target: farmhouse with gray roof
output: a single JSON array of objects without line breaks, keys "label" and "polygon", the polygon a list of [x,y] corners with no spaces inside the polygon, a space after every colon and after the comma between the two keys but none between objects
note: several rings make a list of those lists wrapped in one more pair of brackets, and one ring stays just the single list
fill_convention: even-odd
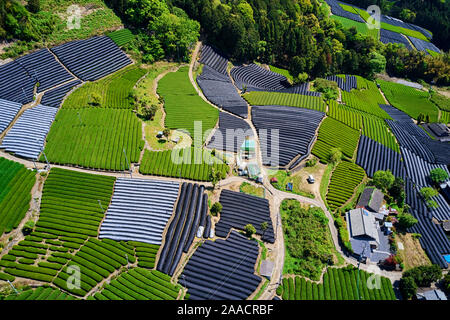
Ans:
[{"label": "farmhouse with gray roof", "polygon": [[361,196],[357,205],[356,208],[363,208],[369,211],[374,212],[379,212],[380,208],[381,208],[384,197],[383,193],[379,190],[375,188],[366,188],[361,195]]},{"label": "farmhouse with gray roof", "polygon": [[379,225],[376,221],[374,215],[361,208],[350,210],[347,214],[348,218],[347,221],[349,228],[350,234],[352,238],[356,238],[365,239],[373,241],[373,245],[377,245],[379,241],[378,231],[377,230]]},{"label": "farmhouse with gray roof", "polygon": [[376,217],[377,213],[370,212],[363,208],[357,208],[346,213],[347,226],[350,237],[350,241],[353,251],[352,255],[356,258],[363,258],[363,262],[367,259],[375,263],[386,259],[391,254],[388,237],[384,234]]},{"label": "farmhouse with gray roof", "polygon": [[434,290],[429,290],[421,293],[417,293],[416,298],[417,296],[418,300],[447,300],[445,293],[440,290],[436,290],[438,289]]}]

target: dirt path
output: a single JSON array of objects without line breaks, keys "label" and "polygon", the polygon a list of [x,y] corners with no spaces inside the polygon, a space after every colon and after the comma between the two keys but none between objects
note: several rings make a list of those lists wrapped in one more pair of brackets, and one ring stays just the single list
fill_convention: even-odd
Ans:
[{"label": "dirt path", "polygon": [[390,105],[389,101],[388,100],[385,96],[383,90],[382,92],[381,88],[378,88],[378,89],[386,103],[386,104]]}]

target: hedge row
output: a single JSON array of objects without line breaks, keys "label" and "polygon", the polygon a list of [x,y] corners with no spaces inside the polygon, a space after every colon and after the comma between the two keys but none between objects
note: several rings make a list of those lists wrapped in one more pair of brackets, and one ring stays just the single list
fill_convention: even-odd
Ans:
[{"label": "hedge row", "polygon": [[177,299],[181,286],[170,283],[170,277],[154,270],[151,271],[140,268],[135,268],[121,274],[115,279],[105,286],[101,292],[94,295],[94,298],[98,300],[123,300],[121,299],[130,300],[170,300]]},{"label": "hedge row", "polygon": [[[395,300],[396,297],[390,280],[384,277],[380,277],[379,284],[382,286],[378,289],[369,289],[369,283],[377,283],[372,279],[373,274],[360,270],[358,276],[358,270],[353,267],[346,267],[344,268],[328,268],[327,272],[324,274],[322,283],[317,284],[298,276],[294,278],[283,278],[282,283],[276,290],[277,295],[282,297],[283,300],[359,300],[358,297],[362,300]],[[357,286],[359,280],[359,288]]]},{"label": "hedge row", "polygon": [[18,226],[24,217],[29,208],[31,199],[31,191],[36,181],[36,174],[33,170],[28,170],[25,166],[16,162],[0,157],[0,236],[5,232],[10,232]]}]

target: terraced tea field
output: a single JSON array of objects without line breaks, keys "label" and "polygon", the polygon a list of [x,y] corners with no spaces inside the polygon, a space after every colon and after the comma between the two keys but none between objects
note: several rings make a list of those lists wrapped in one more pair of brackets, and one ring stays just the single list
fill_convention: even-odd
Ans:
[{"label": "terraced tea field", "polygon": [[132,34],[131,30],[125,28],[120,30],[109,33],[108,35],[114,42],[117,46],[121,47],[130,42],[134,39],[134,35]]},{"label": "terraced tea field", "polygon": [[267,92],[253,91],[242,96],[248,101],[249,104],[254,106],[265,105],[277,105],[297,107],[311,109],[326,112],[326,106],[322,98],[318,97],[295,94],[275,92]]},{"label": "terraced tea field", "polygon": [[333,211],[344,204],[354,195],[355,189],[363,180],[365,176],[365,173],[363,169],[354,163],[343,161],[337,165],[332,174],[326,197],[327,202],[331,210]]},{"label": "terraced tea field", "polygon": [[[111,199],[115,178],[111,177],[52,168],[44,186],[39,218],[34,231],[22,241],[15,245],[0,261],[0,279],[14,280],[15,276],[50,283],[75,296],[83,297],[101,282],[123,266],[135,266],[153,268],[159,246],[133,241],[124,242],[107,239],[98,240],[98,228]],[[171,285],[168,276],[152,271],[153,276],[146,270],[137,268],[128,272],[143,274],[137,278],[148,278],[145,283],[146,289],[155,298],[177,298],[180,285]],[[60,298],[58,291],[43,288],[30,294],[25,292],[15,298],[22,299],[33,297],[46,298]],[[69,286],[67,280],[75,267],[81,271],[80,288]],[[62,294],[61,299],[68,297]],[[113,280],[112,285],[118,282]]]},{"label": "terraced tea field", "polygon": [[368,289],[369,278],[373,275],[361,269],[358,276],[358,270],[353,267],[345,268],[329,268],[324,275],[321,283],[317,284],[298,276],[294,278],[283,278],[282,285],[281,283],[276,292],[284,300],[396,300],[395,292],[389,279],[385,277],[380,277],[381,289]]},{"label": "terraced tea field", "polygon": [[144,174],[149,174],[158,176],[179,177],[194,180],[209,181],[209,176],[213,167],[217,171],[221,171],[224,177],[226,176],[229,170],[229,167],[217,158],[211,155],[210,151],[193,148],[187,148],[185,149],[178,149],[179,153],[177,155],[182,162],[178,164],[172,161],[172,152],[178,152],[177,149],[166,151],[152,151],[146,150],[140,168],[140,172]]},{"label": "terraced tea field", "polygon": [[126,68],[106,78],[93,82],[88,82],[76,90],[67,97],[64,102],[62,108],[67,109],[76,109],[97,107],[121,109],[129,109],[134,108],[134,102],[131,97],[131,90],[139,79],[145,75],[146,71],[134,65]]},{"label": "terraced tea field", "polygon": [[359,136],[359,132],[332,118],[329,117],[324,119],[319,129],[317,141],[312,149],[312,153],[318,157],[323,162],[327,162],[329,157],[330,148],[339,148],[346,157],[352,158],[357,147]]},{"label": "terraced tea field", "polygon": [[381,87],[381,88],[391,105],[404,112],[416,120],[421,112],[425,115],[429,115],[431,122],[436,122],[438,119],[438,109],[429,99],[429,95],[427,92],[418,90],[404,85],[382,80],[377,80]]},{"label": "terraced tea field", "polygon": [[[164,98],[164,108],[166,113],[165,122],[166,127],[172,129],[182,129],[187,130],[189,134],[193,137],[194,133],[194,121],[201,122],[201,131],[202,135],[206,130],[214,128],[218,120],[219,111],[200,98],[190,82],[188,75],[189,68],[186,65],[175,72],[171,72],[166,75],[159,81],[157,90],[158,94]],[[200,142],[200,139],[196,140],[201,145],[207,137],[203,137]]]},{"label": "terraced tea field", "polygon": [[0,157],[0,236],[5,232],[9,233],[12,229],[16,228],[24,217],[30,206],[31,194],[31,190],[36,180],[35,172],[29,170],[23,165]]},{"label": "terraced tea field", "polygon": [[349,19],[335,15],[332,15],[331,18],[339,22],[343,25],[344,28],[350,28],[355,27],[358,32],[359,33],[365,35],[370,35],[376,39],[378,40],[379,38],[379,33],[377,29],[369,29],[365,23],[359,22]]},{"label": "terraced tea field", "polygon": [[127,272],[121,273],[119,276],[103,287],[101,291],[96,293],[87,299],[100,300],[176,300],[180,293],[181,287],[180,285],[173,285],[169,276],[155,270],[150,271],[142,268],[134,268]]},{"label": "terraced tea field", "polygon": [[[128,163],[137,163],[144,144],[142,137],[142,125],[140,121],[132,111],[124,109],[82,108],[84,109],[63,109],[59,111],[48,135],[45,150],[48,160],[53,163],[68,165],[76,165],[88,168],[105,169],[119,171],[128,169]],[[45,161],[43,156],[41,161]]]},{"label": "terraced tea field", "polygon": [[379,104],[386,104],[381,94],[376,86],[374,82],[366,82],[367,89],[358,89],[347,92],[343,90],[341,91],[342,95],[342,101],[348,106],[357,110],[362,111],[375,116],[379,117],[383,119],[390,119],[390,117],[384,110],[379,107]]}]

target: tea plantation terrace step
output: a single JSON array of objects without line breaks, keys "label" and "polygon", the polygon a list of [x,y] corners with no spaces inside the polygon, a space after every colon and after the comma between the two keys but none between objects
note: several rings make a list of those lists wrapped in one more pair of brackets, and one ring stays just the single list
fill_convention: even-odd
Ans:
[{"label": "tea plantation terrace step", "polygon": [[299,94],[303,95],[320,97],[321,95],[321,93],[320,92],[308,91],[309,85],[308,81],[307,83],[300,84],[290,87],[289,87],[285,89],[277,91],[279,92],[286,93]]},{"label": "tea plantation terrace step", "polygon": [[200,54],[200,63],[202,63],[206,66],[210,67],[219,73],[226,75],[227,73],[228,59],[223,55],[216,49],[208,45],[202,45],[201,51]]},{"label": "tea plantation terrace step", "polygon": [[[295,107],[277,106],[252,106],[252,121],[259,135],[264,165],[283,167],[287,165],[296,157],[300,155],[304,158],[310,153],[311,145],[317,129],[325,114],[319,111]],[[279,145],[272,140],[272,134],[277,132],[273,130],[278,130]],[[262,133],[266,132],[266,139],[262,139]],[[278,154],[278,163],[276,163],[276,158]]]},{"label": "tea plantation terrace step", "polygon": [[357,87],[357,79],[355,76],[349,75],[345,75],[345,80],[338,76],[334,75],[333,76],[329,76],[328,75],[327,80],[333,81],[337,83],[339,88],[342,90],[349,92],[352,90],[350,89],[356,89]]},{"label": "tea plantation terrace step", "polygon": [[428,208],[422,199],[417,189],[414,185],[413,181],[408,177],[406,177],[405,180],[405,189],[406,197],[405,201],[410,207],[419,212],[431,218],[432,216],[428,209]]},{"label": "tea plantation terrace step", "polygon": [[255,64],[249,64],[251,65],[234,67],[230,72],[231,77],[232,76],[236,86],[243,91],[244,85],[247,91],[277,91],[286,89],[289,85],[286,77],[272,71],[263,68]]},{"label": "tea plantation terrace step", "polygon": [[405,162],[406,170],[408,175],[415,184],[424,187],[432,183],[429,177],[430,171],[436,168],[441,168],[449,174],[449,172],[445,165],[434,164],[430,163],[419,156],[415,153],[406,148],[401,147],[401,151]]},{"label": "tea plantation terrace step", "polygon": [[174,273],[180,261],[182,254],[187,252],[192,243],[200,225],[202,219],[206,214],[208,207],[207,195],[204,193],[205,187],[197,184],[183,183],[174,216],[167,230],[164,246],[161,252],[157,267],[157,270],[172,276]]},{"label": "tea plantation terrace step", "polygon": [[34,100],[34,88],[35,82],[32,78],[23,67],[14,61],[5,64],[0,66],[0,98],[11,101],[23,104],[26,104]]},{"label": "tea plantation terrace step", "polygon": [[424,36],[430,39],[432,38],[432,36],[429,31],[428,31],[421,27],[410,23],[407,23],[399,19],[395,18],[385,15],[381,15],[381,22],[400,27],[404,28],[421,32]]},{"label": "tea plantation terrace step", "polygon": [[53,54],[46,48],[44,48],[16,59],[15,62],[21,65],[28,73],[34,81],[39,83],[37,90],[38,93],[68,81],[75,78],[55,59]]},{"label": "tea plantation terrace step", "polygon": [[429,54],[427,50],[429,50],[433,51],[437,53],[441,53],[441,52],[433,43],[426,41],[422,39],[417,38],[410,36],[408,36],[408,38],[412,43],[417,50],[425,52],[428,56]]},{"label": "tea plantation terrace step", "polygon": [[5,129],[9,128],[8,127],[15,118],[22,106],[20,103],[15,102],[2,99],[0,99],[0,135]]},{"label": "tea plantation terrace step", "polygon": [[51,49],[59,59],[71,72],[84,81],[94,81],[112,73],[132,63],[132,62],[120,48],[107,36],[96,36],[83,40],[78,40],[66,43]]},{"label": "tea plantation terrace step", "polygon": [[244,141],[247,136],[253,136],[253,132],[249,124],[243,120],[239,118],[223,112],[219,113],[219,124],[207,146],[208,148],[237,153],[242,145]]},{"label": "tea plantation terrace step", "polygon": [[[226,238],[231,228],[234,228],[243,230],[247,224],[252,224],[256,230],[256,234],[261,235],[263,241],[274,243],[275,240],[273,227],[270,213],[269,200],[239,192],[227,190],[222,190],[219,201],[223,207],[220,216],[220,221],[215,225],[216,236]],[[268,226],[264,232],[260,226],[263,222],[267,222]]]},{"label": "tea plantation terrace step", "polygon": [[356,163],[364,169],[369,177],[373,177],[374,172],[381,170],[389,170],[397,177],[405,178],[406,174],[405,168],[400,154],[385,146],[363,135],[362,135],[359,142],[357,154]]},{"label": "tea plantation terrace step", "polygon": [[433,263],[438,265],[442,268],[447,269],[448,265],[447,261],[442,256],[450,253],[450,241],[445,234],[441,226],[436,224],[428,217],[420,213],[415,210],[412,210],[412,215],[419,221],[413,227],[408,230],[409,232],[421,234],[419,241]]},{"label": "tea plantation terrace step", "polygon": [[82,83],[80,80],[75,80],[54,89],[48,90],[50,91],[45,92],[41,100],[41,104],[57,108],[61,105],[63,99],[66,95],[69,92],[76,86]]},{"label": "tea plantation terrace step", "polygon": [[202,72],[196,79],[198,84],[206,98],[213,104],[224,110],[244,118],[248,117],[248,107],[247,103],[239,94],[236,88],[233,84],[227,73],[223,74],[206,65],[203,68]]},{"label": "tea plantation terrace step", "polygon": [[428,150],[433,154],[434,158],[434,163],[438,164],[449,165],[450,165],[450,143],[442,141],[434,140],[427,136],[428,137],[416,137],[417,140],[427,147]]},{"label": "tea plantation terrace step", "polygon": [[114,240],[137,241],[160,245],[162,241],[162,235],[169,219],[172,214],[174,205],[177,199],[180,185],[176,182],[152,180],[134,179],[118,178],[115,185],[112,200],[100,229],[99,238],[109,238]]},{"label": "tea plantation terrace step", "polygon": [[393,120],[404,123],[404,122],[414,124],[414,123],[410,116],[396,108],[390,105],[383,104],[379,104],[380,108],[382,108]]},{"label": "tea plantation terrace step", "polygon": [[241,300],[246,299],[256,290],[262,279],[254,274],[255,266],[259,251],[257,242],[248,239],[236,231],[232,231],[226,240],[220,239],[213,241],[206,241],[196,250],[186,265],[179,279],[180,283],[186,286],[191,300]]},{"label": "tea plantation terrace step", "polygon": [[361,18],[359,14],[353,13],[345,10],[338,4],[346,4],[344,3],[339,1],[333,0],[326,0],[327,4],[330,6],[332,14],[346,18],[355,21],[364,23],[365,21]]},{"label": "tea plantation terrace step", "polygon": [[48,132],[58,109],[42,105],[37,106],[26,110],[23,113],[8,132],[4,138],[0,148],[5,149],[5,151],[14,153],[18,156],[31,159],[37,159],[41,152]]},{"label": "tea plantation terrace step", "polygon": [[396,43],[403,44],[407,49],[412,50],[414,49],[411,44],[406,37],[399,33],[393,31],[382,29],[380,29],[380,41],[385,44],[390,43]]},{"label": "tea plantation terrace step", "polygon": [[[390,120],[386,120],[387,123],[402,147],[406,148],[413,152],[425,160],[434,164],[435,160],[434,155],[428,147],[420,141],[418,139],[416,136],[416,131],[408,130],[410,128],[409,123],[404,124],[400,122]],[[419,128],[424,134],[423,130]]]}]

